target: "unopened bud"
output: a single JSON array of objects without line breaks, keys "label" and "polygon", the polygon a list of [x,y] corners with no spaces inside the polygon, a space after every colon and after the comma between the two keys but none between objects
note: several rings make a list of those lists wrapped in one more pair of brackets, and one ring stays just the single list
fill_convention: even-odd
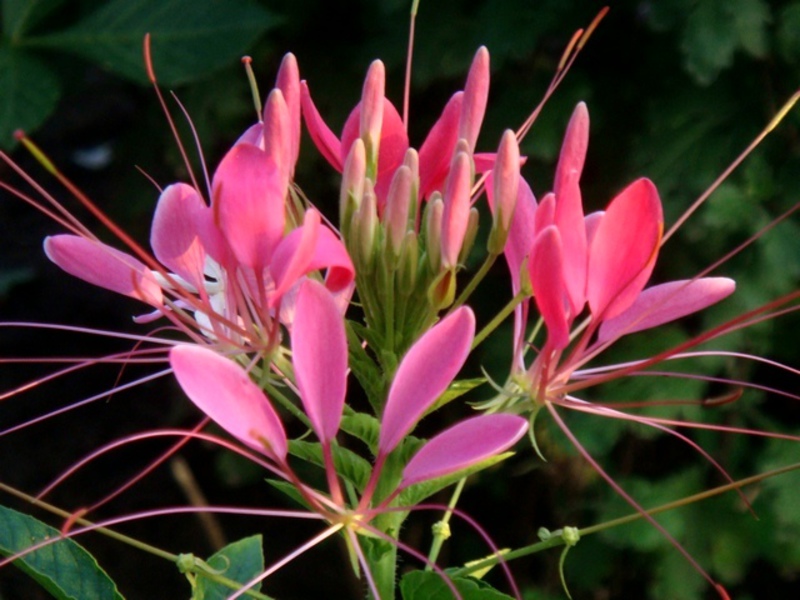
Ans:
[{"label": "unopened bud", "polygon": [[424,215],[425,247],[432,272],[436,273],[439,272],[441,264],[441,242],[442,222],[444,210],[444,204],[440,194],[438,192],[434,192],[426,207]]},{"label": "unopened bud", "polygon": [[408,229],[415,231],[419,231],[420,203],[419,191],[420,187],[419,164],[419,156],[417,151],[413,148],[409,148],[404,157],[403,165],[410,169],[412,176],[412,186],[411,197],[412,199],[408,216],[409,220]]},{"label": "unopened bud", "polygon": [[365,144],[369,178],[376,180],[379,149],[383,116],[385,89],[385,68],[381,60],[376,60],[370,65],[362,92],[360,119],[360,136]]},{"label": "unopened bud", "polygon": [[470,209],[468,223],[461,250],[458,259],[459,264],[465,264],[468,256],[474,244],[477,235],[479,222],[479,211],[474,207]]},{"label": "unopened bud", "polygon": [[488,250],[491,255],[499,255],[504,249],[510,229],[517,198],[520,173],[520,158],[519,149],[516,137],[513,131],[507,129],[504,133],[499,147],[493,172],[494,206],[493,223],[488,242]]},{"label": "unopened bud", "polygon": [[301,129],[301,100],[299,70],[296,58],[292,53],[287,53],[282,60],[276,79],[276,87],[281,90],[288,108],[289,120],[290,148],[291,146],[290,161],[293,176],[294,166],[298,159]]},{"label": "unopened bud", "polygon": [[355,251],[357,264],[362,267],[362,271],[371,272],[376,252],[375,245],[378,222],[376,198],[370,181],[365,187],[360,208],[353,213],[353,221],[351,225],[351,233],[356,233],[357,237]]},{"label": "unopened bud", "polygon": [[418,237],[414,231],[408,231],[403,242],[400,257],[398,262],[397,279],[400,293],[406,296],[410,296],[416,285],[419,254]]},{"label": "unopened bud", "polygon": [[[343,229],[349,225],[353,212],[360,207],[365,186],[366,164],[364,142],[360,139],[356,139],[351,148],[346,160],[344,167],[340,192],[340,224]],[[347,237],[347,231],[343,231],[344,236]]]},{"label": "unopened bud", "polygon": [[412,172],[407,166],[400,166],[396,171],[391,183],[387,197],[386,205],[383,215],[383,221],[386,233],[386,242],[389,250],[395,259],[399,256],[404,237],[408,228],[409,210],[412,199]]},{"label": "unopened bud", "polygon": [[442,264],[444,268],[454,268],[458,263],[458,259],[464,240],[469,221],[470,199],[472,184],[472,163],[469,153],[461,151],[455,155],[448,178],[445,190],[441,240]]}]

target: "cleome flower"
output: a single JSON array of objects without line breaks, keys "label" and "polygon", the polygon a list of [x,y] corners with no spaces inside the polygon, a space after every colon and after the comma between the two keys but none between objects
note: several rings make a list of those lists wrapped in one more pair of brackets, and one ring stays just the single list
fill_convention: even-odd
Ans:
[{"label": "cleome flower", "polygon": [[322,515],[332,526],[344,529],[376,597],[381,597],[354,534],[386,537],[388,533],[372,522],[401,492],[417,484],[459,472],[507,450],[524,435],[528,425],[523,417],[505,414],[482,415],[459,422],[422,445],[398,473],[396,467],[387,468],[387,459],[402,444],[414,427],[444,391],[466,361],[474,334],[474,317],[470,308],[462,307],[426,332],[411,348],[398,367],[388,395],[379,430],[374,466],[357,499],[345,499],[334,455],[339,451],[335,439],[340,429],[345,402],[348,357],[344,322],[333,295],[319,283],[309,279],[300,284],[291,334],[292,360],[299,397],[309,424],[318,439],[328,483],[327,495],[313,489],[299,479],[288,462],[292,442],[288,439],[279,416],[262,390],[237,363],[209,349],[198,345],[178,345],[170,351],[170,362],[179,383],[190,399],[207,415],[242,443],[266,456],[276,466],[276,471],[296,488],[310,509]]},{"label": "cleome flower", "polygon": [[303,215],[291,210],[291,185],[299,144],[299,78],[295,58],[289,54],[281,66],[277,85],[265,103],[263,120],[249,129],[226,154],[213,175],[207,203],[197,185],[178,183],[166,187],[160,194],[151,229],[152,257],[134,245],[131,255],[104,244],[83,228],[73,228],[73,233],[48,237],[44,245],[48,257],[65,271],[88,282],[141,300],[156,310],[138,320],[146,321],[163,315],[195,340],[268,356],[280,342],[281,308],[286,319],[292,313],[285,298],[302,277],[313,272],[326,271],[325,283],[331,291],[348,296],[354,276],[354,267],[343,244],[314,208],[308,208]]}]

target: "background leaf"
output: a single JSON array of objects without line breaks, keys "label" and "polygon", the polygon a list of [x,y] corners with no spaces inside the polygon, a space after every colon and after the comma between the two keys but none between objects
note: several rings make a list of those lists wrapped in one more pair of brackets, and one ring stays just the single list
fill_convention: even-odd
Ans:
[{"label": "background leaf", "polygon": [[[259,535],[254,535],[229,544],[210,557],[206,562],[225,577],[243,584],[260,574],[264,569],[263,537]],[[231,595],[232,591],[229,587],[222,585],[200,575],[197,579],[197,585],[202,594],[203,600],[223,600]],[[260,590],[261,582],[250,588],[256,591]]]},{"label": "background leaf", "polygon": [[58,79],[48,66],[35,57],[0,44],[0,121],[0,146],[7,148],[14,144],[13,132],[18,129],[28,131],[36,128],[48,117],[55,107],[60,94],[60,85]]},{"label": "background leaf", "polygon": [[152,57],[158,80],[165,85],[176,85],[223,66],[244,52],[259,35],[277,24],[277,19],[268,11],[250,0],[209,0],[199,5],[193,0],[112,0],[64,31],[45,35],[29,40],[29,44],[76,53],[101,65],[108,70],[139,82],[147,82],[142,57],[142,43],[146,33],[151,33]]},{"label": "background leaf", "polygon": [[[118,592],[114,583],[86,550],[70,539],[64,539],[44,547],[17,560],[13,563],[28,574],[58,600],[122,600],[122,596]],[[7,556],[26,549],[34,543],[60,537],[60,531],[29,516],[0,505],[0,553]]]}]

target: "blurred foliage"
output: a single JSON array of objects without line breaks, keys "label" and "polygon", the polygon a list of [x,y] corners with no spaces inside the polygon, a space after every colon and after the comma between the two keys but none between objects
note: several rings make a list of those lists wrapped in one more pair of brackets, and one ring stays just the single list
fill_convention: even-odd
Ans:
[{"label": "blurred foliage", "polygon": [[[15,127],[35,129],[52,113],[35,137],[108,210],[144,239],[157,193],[130,165],[138,164],[161,184],[186,178],[186,171],[152,95],[142,91],[141,39],[146,30],[153,34],[153,60],[162,83],[175,88],[195,123],[210,168],[255,116],[237,56],[251,50],[262,89],[269,88],[283,52],[294,51],[322,114],[338,130],[359,97],[368,62],[379,56],[387,63],[389,96],[401,105],[409,2],[398,0],[328,2],[324,0],[111,0],[2,0],[3,38],[0,48],[0,141],[6,146]],[[651,177],[661,193],[669,226],[757,134],[800,83],[800,0],[619,0],[611,9],[523,143],[525,174],[538,197],[548,191],[567,118],[578,100],[588,102],[592,123],[589,155],[582,181],[585,203],[598,209],[637,176]],[[502,129],[519,125],[540,99],[574,30],[589,24],[603,2],[553,0],[421,0],[414,57],[410,134],[417,145],[453,90],[460,88],[477,45],[486,44],[492,55],[492,92],[479,150],[493,151]],[[798,474],[747,489],[757,521],[734,494],[665,514],[658,520],[736,598],[762,598],[767,586],[775,597],[796,597],[800,572]],[[500,481],[485,476],[465,496],[465,506],[503,546],[532,544],[539,526],[587,525],[632,511],[544,416],[536,426],[547,463],[521,451],[514,473]],[[796,109],[663,248],[654,281],[695,276],[800,201],[800,112]],[[642,522],[582,540],[566,560],[566,576],[574,598],[634,597],[670,600],[710,598],[714,594],[684,558],[653,528]],[[564,415],[577,439],[643,507],[668,502],[724,482],[718,471],[684,442],[634,424],[610,422],[588,415]],[[714,271],[737,279],[738,292],[728,301],[679,327],[632,337],[605,360],[630,360],[664,348],[798,287],[800,276],[800,221],[794,215]],[[796,400],[750,390],[733,405],[641,408],[643,414],[800,434]],[[29,288],[31,279],[49,274],[33,240],[10,221],[23,211],[0,201],[0,239],[5,239],[0,270],[0,299],[6,311],[33,320],[6,290]],[[701,445],[736,478],[795,461],[796,444],[692,430],[682,432]],[[645,402],[653,398],[695,400],[728,392],[732,386],[693,379],[639,377],[591,391],[586,400]],[[790,315],[712,342],[713,348],[751,352],[798,366],[800,318]],[[797,393],[797,382],[766,366],[719,358],[676,362],[675,370],[755,383]],[[336,176],[305,139],[296,180],[323,210],[334,216]],[[512,564],[528,597],[561,598],[557,552]],[[479,361],[496,380],[505,379],[511,354],[507,333],[484,347]],[[476,302],[479,315],[487,316],[505,302],[506,276],[500,265]],[[79,161],[80,150],[110,147],[109,160],[93,168]],[[247,468],[225,478],[241,486],[259,484]],[[451,560],[475,558],[453,547]],[[236,470],[236,460],[227,460],[225,470]]]}]

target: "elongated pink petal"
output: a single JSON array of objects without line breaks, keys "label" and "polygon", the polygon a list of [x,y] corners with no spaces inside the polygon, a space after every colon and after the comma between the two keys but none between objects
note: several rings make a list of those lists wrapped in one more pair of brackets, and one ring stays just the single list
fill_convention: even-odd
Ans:
[{"label": "elongated pink petal", "polygon": [[329,443],[337,434],[345,400],[348,353],[343,318],[330,292],[322,285],[312,280],[306,280],[300,287],[291,335],[294,369],[304,408],[320,441],[324,444]]},{"label": "elongated pink petal", "polygon": [[326,160],[340,173],[343,169],[344,159],[349,151],[349,147],[343,149],[339,139],[324,122],[311,98],[307,83],[303,80],[301,84],[301,100],[302,112],[309,134],[317,148]]},{"label": "elongated pink petal", "polygon": [[663,229],[663,217],[660,199],[653,183],[647,179],[639,179],[622,191],[609,205],[595,233],[589,254],[589,268],[587,276],[587,296],[593,316],[604,320],[615,317],[631,306],[647,282],[654,266]]},{"label": "elongated pink petal", "polygon": [[292,176],[294,167],[298,159],[301,130],[301,96],[298,63],[293,53],[287,53],[282,60],[276,80],[276,87],[281,90],[288,110],[289,136],[289,162],[292,166]]},{"label": "elongated pink petal", "polygon": [[292,156],[292,136],[289,110],[281,90],[273,89],[270,93],[265,104],[263,129],[264,143],[264,149],[267,155],[276,166],[281,176],[279,185],[281,197],[284,198],[288,190],[288,184],[295,167]]},{"label": "elongated pink petal", "polygon": [[263,150],[248,144],[238,144],[229,151],[220,164],[215,174],[212,187],[213,191],[214,212],[217,222],[237,260],[248,267],[259,269],[268,264],[274,248],[283,236],[285,218],[283,177]]},{"label": "elongated pink petal", "polygon": [[313,256],[321,220],[319,213],[314,209],[310,209],[305,213],[303,225],[293,231],[280,242],[274,254],[270,267],[270,272],[277,288],[270,297],[270,305],[275,306],[286,291],[302,276],[309,272],[308,267]]},{"label": "elongated pink petal", "polygon": [[534,237],[538,236],[544,229],[555,224],[556,201],[555,196],[552,192],[545,195],[541,200],[536,211],[534,225]]},{"label": "elongated pink petal", "polygon": [[655,327],[701,310],[722,300],[734,292],[736,285],[733,280],[721,277],[674,281],[654,286],[643,291],[629,309],[612,319],[604,321],[599,330],[598,339],[601,343],[621,336]]},{"label": "elongated pink petal", "polygon": [[566,191],[565,186],[571,180],[579,180],[584,164],[588,146],[589,132],[589,119],[588,110],[584,102],[579,102],[574,110],[566,131],[557,166],[553,190],[557,197],[564,195]]},{"label": "elongated pink petal", "polygon": [[198,235],[198,224],[199,216],[206,208],[202,199],[194,188],[186,184],[178,183],[165,188],[158,201],[151,229],[151,243],[155,256],[161,263],[199,289],[203,286],[203,272],[205,260],[205,253]]},{"label": "elongated pink petal", "polygon": [[68,234],[47,237],[44,242],[44,250],[50,260],[68,273],[89,283],[142,301],[155,306],[161,306],[163,302],[162,289],[148,268],[140,260],[103,243]]},{"label": "elongated pink petal", "polygon": [[472,167],[469,155],[465,152],[459,152],[455,158],[448,179],[444,200],[444,207],[441,244],[442,263],[445,268],[452,268],[457,266],[459,254],[463,244],[469,222],[470,198],[472,183]]},{"label": "elongated pink petal", "polygon": [[443,191],[454,149],[458,140],[458,124],[461,113],[463,101],[463,92],[457,92],[449,100],[439,118],[433,126],[421,147],[419,152],[420,196],[428,199],[434,191]]},{"label": "elongated pink petal", "polygon": [[424,334],[409,350],[401,362],[395,374],[383,413],[378,452],[383,455],[391,452],[447,387],[463,366],[469,353],[475,330],[475,316],[469,307],[460,307]]},{"label": "elongated pink petal", "polygon": [[465,86],[463,106],[459,124],[459,138],[467,139],[470,149],[474,151],[475,146],[485,113],[488,99],[490,74],[489,59],[489,52],[483,45],[478,50],[473,60]]},{"label": "elongated pink petal", "polygon": [[517,415],[503,414],[474,416],[457,424],[434,437],[423,446],[405,467],[399,489],[424,481],[440,477],[462,470],[507,450],[523,436],[528,428],[527,420]]},{"label": "elongated pink petal", "polygon": [[266,396],[239,365],[205,347],[188,345],[179,345],[170,350],[170,363],[181,387],[194,404],[226,431],[246,445],[280,462],[285,462],[287,451],[287,439],[281,422]]},{"label": "elongated pink petal", "polygon": [[562,349],[569,344],[569,324],[574,315],[570,316],[567,311],[567,300],[564,279],[563,254],[560,232],[554,225],[543,230],[534,243],[528,265],[531,283],[533,288],[535,302],[547,327],[548,339],[547,344],[556,349]]},{"label": "elongated pink petal", "polygon": [[362,93],[359,130],[359,135],[367,148],[368,161],[372,153],[377,155],[380,143],[384,110],[385,90],[385,68],[381,60],[374,60],[370,66],[365,81]]}]

